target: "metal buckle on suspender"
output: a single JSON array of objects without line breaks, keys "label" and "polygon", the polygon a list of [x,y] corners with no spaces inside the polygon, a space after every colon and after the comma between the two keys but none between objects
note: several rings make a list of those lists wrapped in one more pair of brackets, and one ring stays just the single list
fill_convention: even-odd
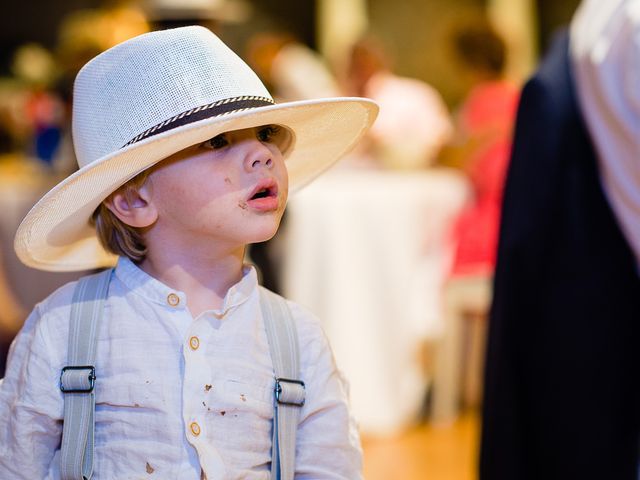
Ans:
[{"label": "metal buckle on suspender", "polygon": [[[276,378],[275,389],[276,402],[281,405],[288,405],[302,407],[305,402],[305,385],[303,381],[284,378]],[[291,384],[293,388],[287,386],[283,389],[282,383]]]},{"label": "metal buckle on suspender", "polygon": [[[60,390],[64,393],[91,393],[94,389],[96,377],[95,372],[95,367],[90,365],[86,366],[67,366],[62,368],[60,379]],[[69,389],[68,380],[70,379],[64,377],[67,371],[75,371],[77,370],[87,370],[88,375],[87,379],[89,384],[88,387],[82,387],[79,385],[73,385]]]}]

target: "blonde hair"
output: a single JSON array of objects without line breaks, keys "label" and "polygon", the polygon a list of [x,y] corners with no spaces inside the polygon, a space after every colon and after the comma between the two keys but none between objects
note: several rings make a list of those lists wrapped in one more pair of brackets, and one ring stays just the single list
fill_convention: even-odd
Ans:
[{"label": "blonde hair", "polygon": [[[106,205],[106,199],[100,205],[93,214],[91,223],[95,226],[98,239],[105,250],[120,256],[125,256],[137,263],[141,262],[147,254],[147,249],[141,229],[128,225],[120,220]],[[117,189],[109,198],[117,192],[122,193],[128,202],[132,203],[137,192],[145,183],[150,172],[150,168],[140,173]]]}]

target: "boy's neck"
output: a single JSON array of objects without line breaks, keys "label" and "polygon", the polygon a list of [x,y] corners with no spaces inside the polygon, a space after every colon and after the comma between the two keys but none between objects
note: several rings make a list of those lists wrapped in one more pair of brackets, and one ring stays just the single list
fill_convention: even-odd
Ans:
[{"label": "boy's neck", "polygon": [[161,255],[154,255],[150,252],[140,266],[143,271],[170,287],[185,293],[187,298],[187,304],[194,318],[204,311],[222,308],[226,294],[230,288],[241,280],[243,272],[244,248],[222,255],[212,255],[195,257],[191,255],[178,256],[174,255],[168,257]]}]

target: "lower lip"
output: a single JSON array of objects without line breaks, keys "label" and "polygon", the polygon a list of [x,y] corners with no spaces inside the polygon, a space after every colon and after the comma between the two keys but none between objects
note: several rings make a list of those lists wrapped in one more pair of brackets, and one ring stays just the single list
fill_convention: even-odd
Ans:
[{"label": "lower lip", "polygon": [[264,198],[260,198],[254,199],[247,201],[247,205],[252,209],[257,211],[266,212],[277,210],[278,206],[278,197],[266,197]]}]

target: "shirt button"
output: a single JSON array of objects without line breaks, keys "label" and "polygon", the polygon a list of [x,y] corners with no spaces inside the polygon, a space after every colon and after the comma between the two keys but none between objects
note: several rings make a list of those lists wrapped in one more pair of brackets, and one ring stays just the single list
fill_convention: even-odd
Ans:
[{"label": "shirt button", "polygon": [[198,349],[200,345],[199,338],[196,336],[192,336],[189,340],[189,345],[191,349],[195,351],[196,350]]},{"label": "shirt button", "polygon": [[190,429],[192,434],[195,436],[199,436],[201,432],[201,430],[199,424],[195,422],[192,422],[190,425]]},{"label": "shirt button", "polygon": [[180,301],[180,299],[178,295],[174,293],[170,293],[167,297],[167,301],[169,305],[175,307],[179,305]]}]

